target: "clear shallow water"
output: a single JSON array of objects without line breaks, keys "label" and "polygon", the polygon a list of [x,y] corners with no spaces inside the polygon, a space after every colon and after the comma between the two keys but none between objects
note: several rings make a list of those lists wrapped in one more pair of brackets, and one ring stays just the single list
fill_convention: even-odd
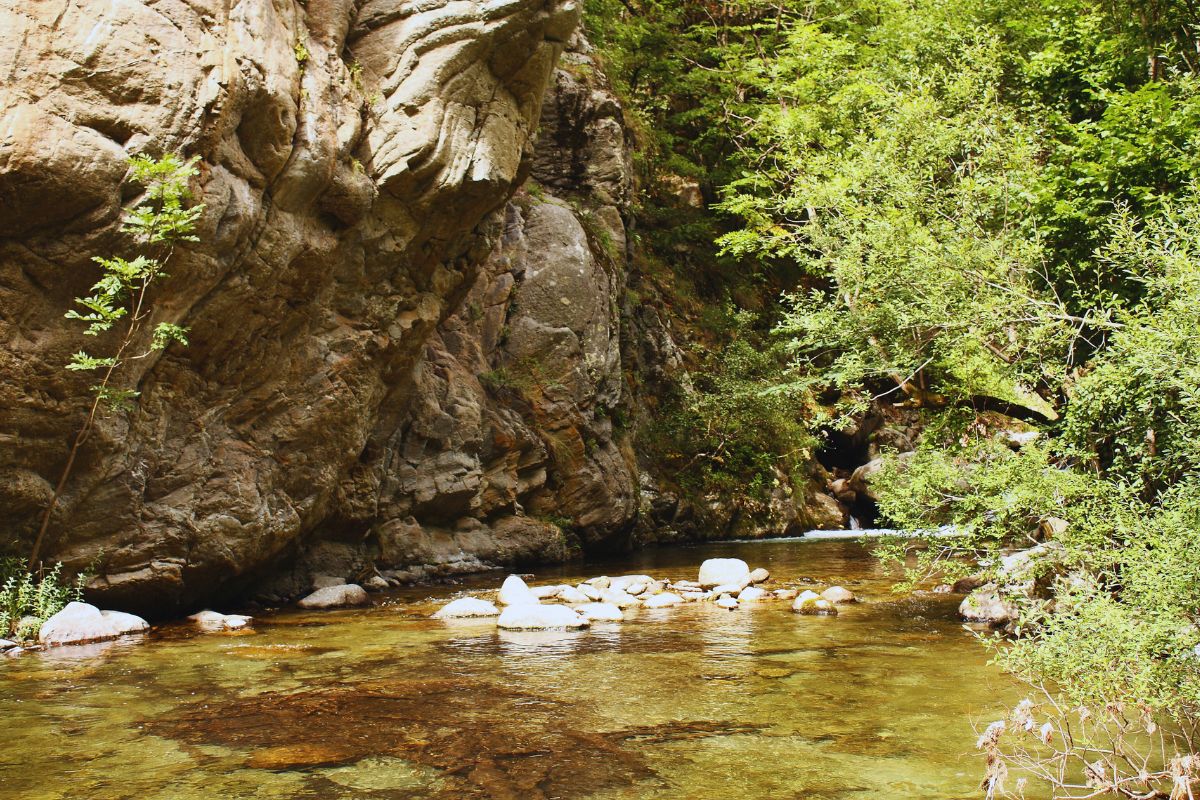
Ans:
[{"label": "clear shallow water", "polygon": [[[541,571],[536,583],[639,572],[691,580],[704,557],[735,556],[772,571],[771,587],[845,585],[867,600],[833,618],[801,617],[780,602],[726,612],[708,603],[643,612],[629,620],[580,632],[510,633],[476,623],[446,624],[427,616],[461,587],[409,589],[373,609],[317,613],[286,612],[258,618],[253,635],[192,635],[182,627],[166,628],[147,643],[53,650],[0,662],[0,798],[114,800],[118,798],[415,798],[706,798],[736,796],[829,800],[977,798],[982,762],[973,749],[973,723],[986,722],[1019,699],[1018,688],[994,668],[954,617],[956,598],[892,596],[888,577],[858,543],[845,541],[767,541],[647,551],[617,562]],[[480,588],[495,588],[502,575],[471,579]]]}]

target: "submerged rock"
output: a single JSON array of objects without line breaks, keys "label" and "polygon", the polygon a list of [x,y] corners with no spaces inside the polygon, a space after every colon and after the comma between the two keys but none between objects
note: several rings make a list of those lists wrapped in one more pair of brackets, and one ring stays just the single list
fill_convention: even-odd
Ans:
[{"label": "submerged rock", "polygon": [[738,585],[739,590],[750,583],[750,570],[746,562],[740,559],[733,559],[720,558],[716,559],[708,559],[702,563],[699,571],[698,582],[705,588],[731,584]]},{"label": "submerged rock", "polygon": [[853,593],[841,586],[836,585],[826,589],[821,593],[821,597],[835,604],[857,603],[857,599]]},{"label": "submerged rock", "polygon": [[472,597],[464,597],[452,601],[431,616],[436,619],[472,618],[498,616],[500,612],[496,605],[488,601]]},{"label": "submerged rock", "polygon": [[621,609],[615,605],[607,603],[589,603],[576,607],[576,612],[585,618],[590,621],[621,621],[625,618]]},{"label": "submerged rock", "polygon": [[497,623],[500,628],[510,630],[569,629],[586,627],[590,624],[588,618],[565,606],[559,605],[517,604],[506,607],[500,615]]},{"label": "submerged rock", "polygon": [[117,638],[124,635],[144,632],[150,627],[145,620],[134,615],[116,611],[103,611],[89,604],[78,602],[72,602],[45,622],[40,629],[38,639],[40,643],[47,645],[83,644]]},{"label": "submerged rock", "polygon": [[253,618],[243,615],[227,615],[207,609],[188,616],[188,619],[193,622],[202,630],[209,632],[241,630],[250,627]]},{"label": "submerged rock", "polygon": [[664,593],[651,596],[642,600],[642,604],[647,608],[661,608],[668,607],[680,604],[684,602],[682,597],[672,593]]},{"label": "submerged rock", "polygon": [[368,595],[362,587],[356,584],[343,584],[318,589],[302,599],[296,604],[300,607],[307,609],[324,609],[367,605],[370,601]]},{"label": "submerged rock", "polygon": [[516,575],[510,575],[504,582],[499,590],[498,599],[501,604],[508,606],[531,604],[539,604],[539,599],[527,585],[523,579]]}]

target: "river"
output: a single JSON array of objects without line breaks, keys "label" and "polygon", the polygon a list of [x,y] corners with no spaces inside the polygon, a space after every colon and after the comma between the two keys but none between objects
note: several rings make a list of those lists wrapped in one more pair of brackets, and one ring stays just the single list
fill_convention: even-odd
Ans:
[{"label": "river", "polygon": [[497,587],[503,575],[476,576],[462,586],[417,587],[379,597],[373,608],[319,613],[288,610],[258,617],[253,634],[194,634],[181,624],[157,629],[148,641],[61,648],[0,661],[0,797],[45,800],[252,798],[413,798],[801,798],[812,800],[980,798],[981,759],[973,749],[976,725],[985,724],[1020,699],[1019,688],[996,669],[955,616],[955,596],[895,596],[889,577],[858,541],[791,541],[716,544],[649,550],[615,561],[540,570],[530,583],[574,581],[593,575],[639,573],[694,580],[702,559],[733,556],[772,570],[772,585],[845,586],[865,600],[833,618],[799,616],[779,601],[725,611],[708,602],[637,613],[624,623],[599,623],[582,632],[499,633],[492,623],[443,623],[428,618],[441,603],[463,589]]}]

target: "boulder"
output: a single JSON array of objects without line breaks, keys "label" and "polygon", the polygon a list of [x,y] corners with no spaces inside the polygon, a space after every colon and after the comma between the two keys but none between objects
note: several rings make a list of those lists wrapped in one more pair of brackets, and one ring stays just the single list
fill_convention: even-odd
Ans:
[{"label": "boulder", "polygon": [[757,602],[762,600],[768,596],[768,592],[764,589],[755,586],[751,586],[742,590],[737,597],[738,601],[742,603],[747,602]]},{"label": "boulder", "polygon": [[645,593],[647,590],[647,586],[642,583],[634,583],[627,586],[625,590],[628,594],[636,596]]},{"label": "boulder", "polygon": [[576,612],[585,618],[590,621],[621,621],[625,618],[621,609],[615,605],[607,603],[589,603],[576,607]]},{"label": "boulder", "polygon": [[150,627],[145,620],[134,615],[115,611],[103,611],[92,605],[80,602],[72,602],[40,626],[38,641],[45,645],[83,644],[117,638],[124,635],[144,632]]},{"label": "boulder", "polygon": [[499,590],[498,599],[501,604],[508,606],[532,604],[539,604],[539,598],[529,588],[523,579],[516,575],[510,575],[504,582]]},{"label": "boulder", "polygon": [[589,601],[598,602],[601,596],[601,591],[589,584],[585,583],[581,583],[575,587],[577,591],[586,597]]},{"label": "boulder", "polygon": [[669,593],[662,593],[645,598],[641,601],[644,607],[651,609],[668,607],[684,603],[683,598],[675,594]]},{"label": "boulder", "polygon": [[558,599],[565,603],[573,605],[587,603],[594,599],[589,595],[571,586],[563,586],[557,596]]},{"label": "boulder", "polygon": [[721,608],[731,610],[736,609],[739,605],[736,599],[727,594],[723,594],[716,600],[716,605]]},{"label": "boulder", "polygon": [[609,589],[601,592],[601,602],[615,605],[622,609],[634,606],[639,605],[639,601],[637,597],[630,595],[626,592]]},{"label": "boulder", "polygon": [[836,585],[826,589],[821,593],[821,597],[835,604],[845,604],[857,602],[857,599],[853,593],[841,586]]},{"label": "boulder", "polygon": [[756,568],[749,574],[749,582],[752,584],[756,584],[766,582],[770,577],[770,572],[764,568]]},{"label": "boulder", "polygon": [[302,599],[296,604],[300,607],[306,609],[325,609],[367,605],[370,601],[368,595],[362,587],[355,584],[343,584],[318,589]]},{"label": "boulder", "polygon": [[0,653],[14,648],[19,648],[19,644],[13,641],[5,639],[0,639]]},{"label": "boulder", "polygon": [[252,617],[241,615],[226,615],[210,610],[204,610],[188,616],[188,619],[194,623],[202,630],[209,632],[214,632],[240,630],[247,628],[252,624]]},{"label": "boulder", "polygon": [[706,597],[706,593],[697,591],[685,591],[680,593],[681,598],[687,602],[703,601]]},{"label": "boulder", "polygon": [[607,576],[600,576],[594,578],[588,579],[585,583],[599,590],[601,590],[609,588],[611,584],[611,579]]},{"label": "boulder", "polygon": [[738,595],[749,583],[730,583],[721,585],[711,588],[712,595],[719,596],[723,594]]},{"label": "boulder", "polygon": [[497,623],[500,628],[508,630],[572,629],[586,627],[590,624],[588,618],[565,606],[560,605],[516,604],[507,606],[500,615]]},{"label": "boulder", "polygon": [[1017,615],[1015,607],[1001,596],[999,588],[994,584],[988,583],[974,590],[962,601],[959,607],[959,614],[965,621],[985,623],[996,626],[1004,625],[1014,619]]},{"label": "boulder", "polygon": [[797,590],[793,589],[779,589],[772,592],[776,597],[783,600],[790,600],[796,598],[799,594]]},{"label": "boulder", "polygon": [[561,585],[551,585],[547,586],[529,587],[531,592],[537,599],[542,600],[557,597],[563,589],[568,587]]},{"label": "boulder", "polygon": [[343,577],[339,577],[323,574],[318,574],[313,576],[310,587],[314,590],[338,586],[347,585],[347,581]]},{"label": "boulder", "polygon": [[364,588],[370,591],[383,591],[389,589],[390,585],[386,579],[380,575],[373,575],[362,584]]},{"label": "boulder", "polygon": [[807,590],[794,599],[792,610],[798,613],[808,615],[834,615],[838,613],[835,605],[814,592]]},{"label": "boulder", "polygon": [[629,588],[640,584],[643,588],[648,585],[654,582],[653,577],[646,575],[628,575],[620,577],[612,578],[608,588],[629,592]]},{"label": "boulder", "polygon": [[463,597],[452,601],[433,614],[433,618],[442,619],[491,617],[498,616],[500,612],[496,605],[488,601],[472,597]]},{"label": "boulder", "polygon": [[750,570],[745,561],[738,559],[719,558],[704,560],[699,571],[698,582],[705,588],[727,585],[737,585],[739,590],[750,583]]}]

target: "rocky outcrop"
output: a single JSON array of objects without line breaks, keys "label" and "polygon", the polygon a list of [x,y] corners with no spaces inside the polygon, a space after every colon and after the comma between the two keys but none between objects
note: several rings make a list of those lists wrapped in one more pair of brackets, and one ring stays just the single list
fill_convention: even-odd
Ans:
[{"label": "rocky outcrop", "polygon": [[[331,520],[355,523],[358,538],[376,531],[369,502],[452,519],[467,490],[442,482],[433,498],[404,468],[405,458],[439,436],[413,408],[431,380],[430,348],[453,348],[435,333],[470,292],[507,217],[501,206],[529,172],[533,137],[554,63],[579,20],[574,0],[312,1],[306,4],[200,2],[186,4],[10,3],[0,13],[0,401],[0,524],[21,538],[30,536],[84,415],[89,380],[58,368],[81,344],[79,330],[61,321],[65,309],[97,278],[90,256],[128,250],[119,226],[127,155],[173,151],[203,157],[193,191],[205,207],[196,242],[174,256],[170,278],[154,301],[154,318],[190,327],[191,344],[136,363],[122,380],[142,393],[133,412],[107,416],[91,436],[54,519],[51,556],[100,572],[91,592],[125,606],[164,608],[192,602],[262,572]],[[560,206],[550,204],[521,223],[542,232],[562,223]],[[408,516],[386,511],[377,532]],[[467,484],[471,469],[445,466]],[[561,318],[530,320],[570,329]],[[509,471],[537,483],[522,464]]]}]

